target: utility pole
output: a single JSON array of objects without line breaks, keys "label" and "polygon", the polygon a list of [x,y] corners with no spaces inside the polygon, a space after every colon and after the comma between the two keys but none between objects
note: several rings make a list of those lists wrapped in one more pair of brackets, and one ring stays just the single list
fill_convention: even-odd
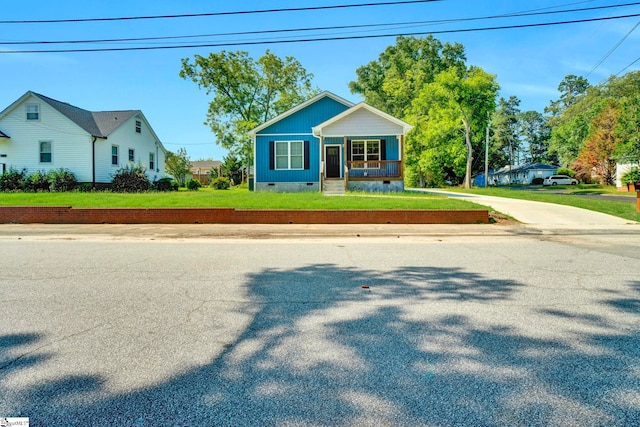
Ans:
[{"label": "utility pole", "polygon": [[488,185],[488,166],[489,144],[489,138],[491,122],[491,117],[489,112],[488,114],[488,120],[486,132],[485,153],[485,165],[484,176],[485,174],[484,187],[486,188]]}]

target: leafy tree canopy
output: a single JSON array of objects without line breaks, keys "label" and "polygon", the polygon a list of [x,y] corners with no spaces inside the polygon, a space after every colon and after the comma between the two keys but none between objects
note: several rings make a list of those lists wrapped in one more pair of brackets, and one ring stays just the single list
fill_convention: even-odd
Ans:
[{"label": "leafy tree canopy", "polygon": [[[412,119],[417,126],[416,134],[412,138],[417,136],[424,137],[419,143],[413,142],[414,146],[422,144],[422,147],[415,150],[421,156],[417,163],[419,167],[425,167],[422,152],[425,147],[432,147],[439,143],[434,139],[441,135],[448,135],[446,152],[459,154],[456,159],[449,159],[451,168],[461,163],[460,153],[464,153],[465,161],[464,184],[466,188],[470,188],[474,151],[480,150],[484,143],[484,137],[489,116],[496,108],[496,98],[499,88],[495,75],[490,74],[478,67],[472,66],[468,68],[451,68],[436,75],[433,82],[426,84],[412,104]],[[464,147],[461,151],[460,146]]]},{"label": "leafy tree canopy", "polygon": [[181,187],[185,185],[186,174],[190,172],[191,165],[189,157],[185,148],[180,148],[176,153],[168,152],[165,157],[165,169],[178,183]]},{"label": "leafy tree canopy", "polygon": [[249,164],[252,152],[251,145],[247,132],[256,126],[297,105],[317,93],[317,89],[312,88],[312,74],[308,73],[294,57],[280,58],[268,50],[256,61],[244,51],[211,53],[207,58],[196,54],[193,60],[183,57],[180,77],[194,82],[209,95],[213,96],[208,109],[206,122],[216,137],[216,142],[241,158],[245,164]]},{"label": "leafy tree canopy", "polygon": [[400,36],[396,40],[396,44],[388,47],[379,55],[378,59],[356,69],[357,80],[349,83],[350,92],[362,95],[369,104],[399,118],[405,118],[408,113],[412,103],[424,85],[432,82],[437,74],[452,67],[463,67],[466,59],[463,45],[457,44],[442,43],[431,35],[425,38],[407,37]]}]

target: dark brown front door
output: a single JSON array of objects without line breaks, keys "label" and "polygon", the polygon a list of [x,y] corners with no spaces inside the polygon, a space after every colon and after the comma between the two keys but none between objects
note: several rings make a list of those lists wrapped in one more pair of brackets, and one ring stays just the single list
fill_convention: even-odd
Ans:
[{"label": "dark brown front door", "polygon": [[326,166],[326,178],[340,178],[340,146],[326,146],[326,154],[325,158]]}]

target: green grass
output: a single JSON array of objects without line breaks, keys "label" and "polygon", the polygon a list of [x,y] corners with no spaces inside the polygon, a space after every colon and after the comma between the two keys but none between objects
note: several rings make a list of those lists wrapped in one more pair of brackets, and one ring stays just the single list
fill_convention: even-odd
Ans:
[{"label": "green grass", "polygon": [[443,210],[486,209],[486,207],[471,203],[439,196],[410,193],[388,194],[351,193],[344,196],[328,197],[316,192],[288,193],[249,192],[245,189],[217,190],[203,188],[198,191],[185,191],[162,193],[142,193],[128,194],[105,192],[82,193],[78,192],[60,193],[0,193],[0,206],[48,206],[101,207],[151,208],[170,207],[230,207],[242,209],[328,209],[335,210],[358,209],[431,209]]},{"label": "green grass", "polygon": [[[577,186],[554,186],[553,190],[568,190],[567,194],[553,194],[547,191],[548,187],[533,188],[530,190],[503,188],[474,188],[470,190],[465,190],[457,188],[451,190],[456,191],[493,196],[536,201],[572,206],[608,214],[634,221],[640,222],[640,212],[637,211],[635,193],[620,193],[613,187],[606,187],[579,185]],[[602,200],[579,197],[572,197],[571,194],[613,194],[628,197],[629,201],[625,202],[610,200]]]}]

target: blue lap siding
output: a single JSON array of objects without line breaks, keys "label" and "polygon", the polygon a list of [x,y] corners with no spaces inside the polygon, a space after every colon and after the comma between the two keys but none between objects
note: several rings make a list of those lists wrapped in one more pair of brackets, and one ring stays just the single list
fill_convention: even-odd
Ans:
[{"label": "blue lap siding", "polygon": [[[329,97],[325,97],[310,105],[282,119],[259,131],[256,135],[255,157],[256,161],[255,176],[256,182],[282,182],[286,183],[299,182],[318,182],[320,174],[320,142],[318,138],[312,136],[312,127],[317,125],[346,110],[350,107],[340,103]],[[280,170],[270,169],[270,156],[269,145],[270,141],[309,141],[309,169],[301,170]]]}]

